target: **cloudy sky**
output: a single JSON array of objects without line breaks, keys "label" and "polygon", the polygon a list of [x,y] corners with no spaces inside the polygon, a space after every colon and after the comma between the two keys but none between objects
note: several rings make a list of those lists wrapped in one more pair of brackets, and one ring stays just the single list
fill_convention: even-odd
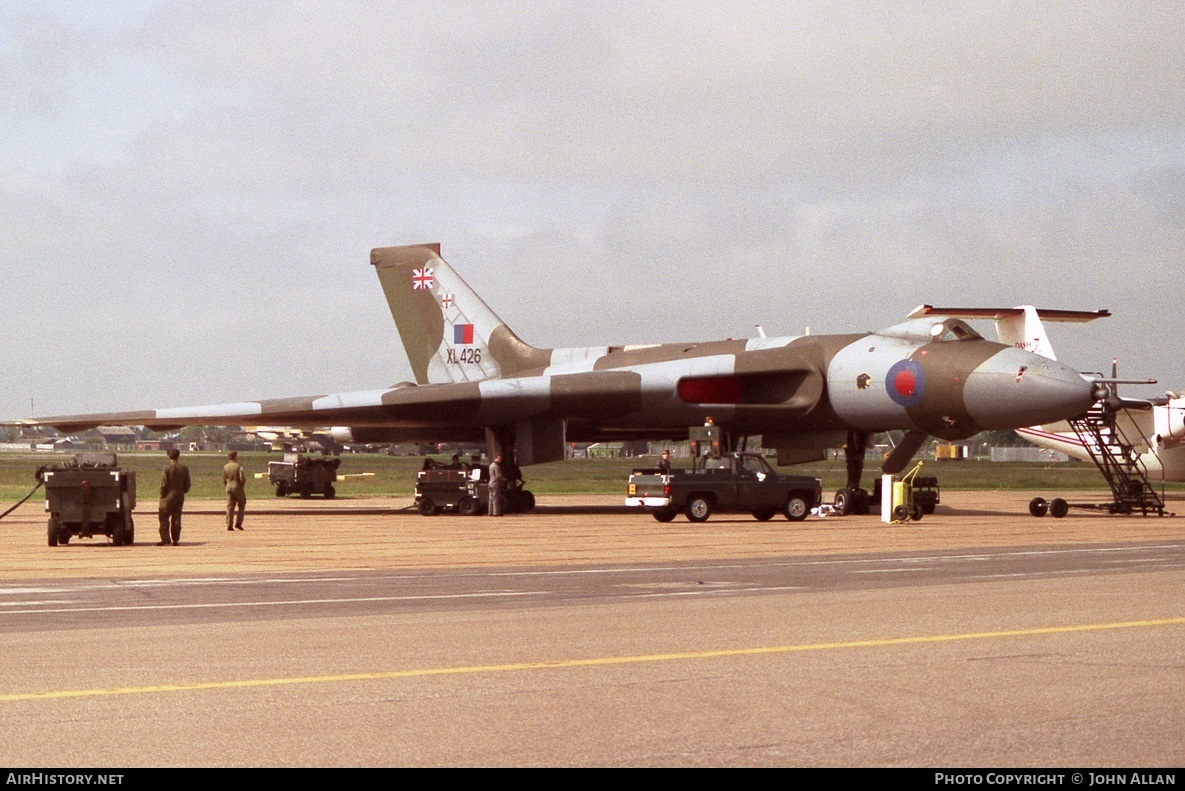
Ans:
[{"label": "cloudy sky", "polygon": [[1123,374],[1157,377],[1161,387],[1130,389],[1132,396],[1185,387],[1185,316],[1185,4],[1166,2],[558,2],[328,2],[5,0],[0,5],[0,260],[4,371],[0,379],[0,417],[194,404],[383,387],[411,376],[367,255],[372,247],[431,241],[523,339],[542,347],[750,336],[759,322],[770,335],[871,330],[897,322],[918,303],[1110,309],[1110,320],[1050,328],[1062,360],[1096,371],[1118,356]]}]

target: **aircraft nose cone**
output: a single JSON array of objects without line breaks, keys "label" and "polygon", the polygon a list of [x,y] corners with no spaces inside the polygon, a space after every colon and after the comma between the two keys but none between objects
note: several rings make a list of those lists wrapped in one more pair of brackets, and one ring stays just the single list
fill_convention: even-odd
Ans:
[{"label": "aircraft nose cone", "polygon": [[972,419],[984,429],[1010,429],[1055,422],[1084,412],[1096,401],[1093,384],[1072,369],[1056,361],[1015,348],[1007,348],[982,363],[968,378],[964,390],[964,403]]}]

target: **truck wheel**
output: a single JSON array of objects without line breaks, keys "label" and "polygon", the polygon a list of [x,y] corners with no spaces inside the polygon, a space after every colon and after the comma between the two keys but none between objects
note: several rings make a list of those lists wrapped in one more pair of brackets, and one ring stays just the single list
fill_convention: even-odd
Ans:
[{"label": "truck wheel", "polygon": [[785,509],[785,514],[788,520],[793,521],[803,521],[810,512],[810,508],[805,498],[798,494],[792,494],[788,500]]},{"label": "truck wheel", "polygon": [[111,533],[113,546],[123,546],[125,542],[125,527],[121,520],[114,523]]},{"label": "truck wheel", "polygon": [[134,544],[134,522],[133,518],[129,513],[124,535],[125,545],[130,546]]},{"label": "truck wheel", "polygon": [[841,516],[845,516],[853,513],[853,494],[851,490],[847,489],[841,489],[836,492],[833,504],[835,514]]},{"label": "truck wheel", "polygon": [[1062,518],[1067,515],[1069,507],[1067,501],[1061,498],[1055,498],[1050,502],[1049,509],[1049,514],[1055,518]]},{"label": "truck wheel", "polygon": [[72,534],[69,530],[60,530],[58,539],[60,544],[65,545],[69,544]]},{"label": "truck wheel", "polygon": [[51,517],[48,521],[47,533],[48,539],[48,546],[55,547],[58,545],[59,527],[57,520]]},{"label": "truck wheel", "polygon": [[759,509],[752,512],[753,517],[759,521],[769,521],[777,513],[776,509],[770,509]]},{"label": "truck wheel", "polygon": [[525,512],[531,511],[536,507],[536,502],[533,493],[527,490],[523,490],[520,495],[520,502],[521,510]]},{"label": "truck wheel", "polygon": [[711,514],[712,508],[711,502],[705,497],[701,495],[694,495],[687,501],[685,512],[688,519],[693,522],[702,522],[707,521]]},{"label": "truck wheel", "polygon": [[281,482],[276,485],[275,492],[275,497],[285,497],[288,493],[285,483]]},{"label": "truck wheel", "polygon": [[324,495],[325,499],[333,499],[336,494],[336,490],[331,484],[327,484],[325,488]]},{"label": "truck wheel", "polygon": [[458,512],[464,516],[476,516],[480,514],[481,510],[480,504],[478,500],[470,496],[465,496],[460,499],[457,505]]},{"label": "truck wheel", "polygon": [[434,516],[439,513],[439,509],[431,499],[427,497],[421,497],[416,504],[419,513],[424,516]]},{"label": "truck wheel", "polygon": [[676,517],[677,513],[676,509],[672,508],[663,508],[652,512],[653,517],[658,521],[662,523],[667,523],[672,521]]},{"label": "truck wheel", "polygon": [[1030,515],[1034,517],[1041,517],[1045,516],[1049,509],[1049,505],[1045,499],[1041,497],[1035,497],[1029,503],[1028,508]]},{"label": "truck wheel", "polygon": [[312,487],[310,484],[306,484],[301,487],[299,495],[303,499],[307,499],[311,498],[312,494]]}]

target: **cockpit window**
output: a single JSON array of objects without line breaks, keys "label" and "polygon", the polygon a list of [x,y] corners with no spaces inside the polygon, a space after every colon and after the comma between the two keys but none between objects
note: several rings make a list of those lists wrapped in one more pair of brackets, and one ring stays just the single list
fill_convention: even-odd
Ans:
[{"label": "cockpit window", "polygon": [[958,319],[949,319],[945,321],[934,324],[931,330],[931,335],[934,340],[941,342],[961,341],[982,338],[979,334],[963,321]]},{"label": "cockpit window", "polygon": [[980,335],[965,322],[955,318],[949,318],[943,321],[936,321],[930,317],[908,321],[880,331],[878,335],[930,342],[955,342],[982,339]]}]

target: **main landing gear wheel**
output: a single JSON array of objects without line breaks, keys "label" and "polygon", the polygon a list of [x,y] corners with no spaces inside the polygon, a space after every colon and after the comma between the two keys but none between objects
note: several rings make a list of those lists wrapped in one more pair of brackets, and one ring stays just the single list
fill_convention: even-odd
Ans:
[{"label": "main landing gear wheel", "polygon": [[833,506],[836,514],[840,516],[845,516],[853,513],[854,499],[852,490],[844,488],[837,491],[833,502]]},{"label": "main landing gear wheel", "polygon": [[854,490],[855,501],[854,506],[856,515],[868,515],[870,511],[870,497],[867,491],[860,489]]},{"label": "main landing gear wheel", "polygon": [[693,522],[706,522],[711,515],[712,507],[710,502],[706,497],[697,495],[689,499],[686,506],[686,515],[689,520]]},{"label": "main landing gear wheel", "polygon": [[861,489],[844,488],[837,491],[834,500],[834,510],[839,515],[868,515],[870,506],[870,498],[867,492]]}]

